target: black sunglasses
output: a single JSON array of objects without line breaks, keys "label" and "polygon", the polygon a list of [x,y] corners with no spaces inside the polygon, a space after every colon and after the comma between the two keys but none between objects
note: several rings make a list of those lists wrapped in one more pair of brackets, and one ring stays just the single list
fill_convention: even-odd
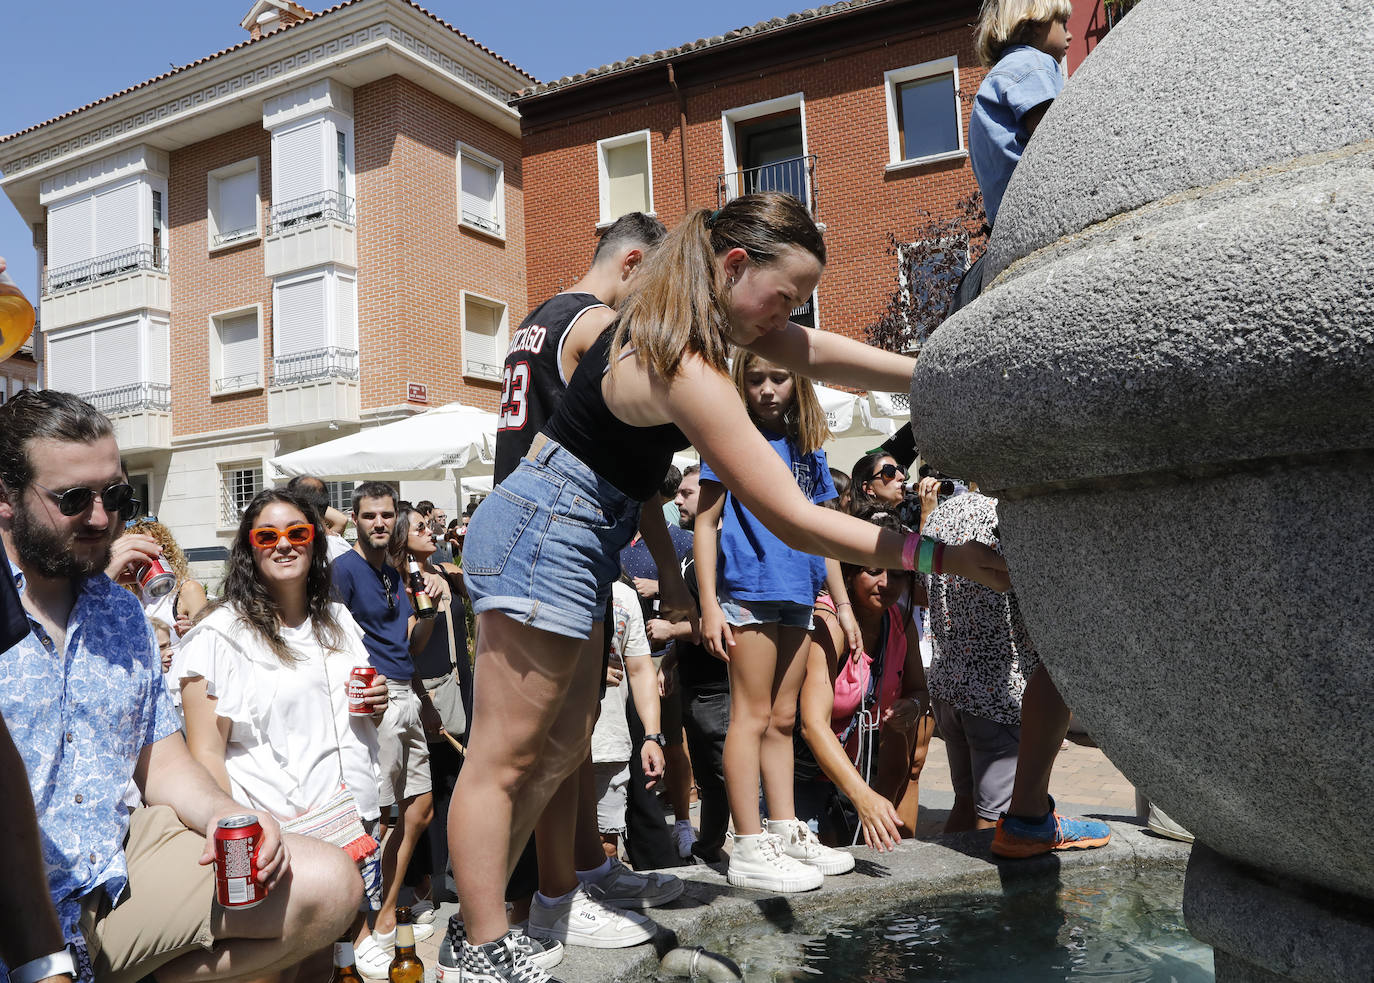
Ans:
[{"label": "black sunglasses", "polygon": [[140,503],[134,498],[135,490],[129,483],[114,483],[100,491],[84,486],[70,488],[60,493],[34,482],[32,483],[56,501],[61,514],[70,517],[86,512],[98,493],[106,513],[117,515],[120,520],[127,522],[135,516]]},{"label": "black sunglasses", "polygon": [[886,481],[890,481],[899,475],[904,481],[906,477],[905,472],[899,467],[890,463],[884,465],[872,474],[868,480],[872,481],[880,477]]}]

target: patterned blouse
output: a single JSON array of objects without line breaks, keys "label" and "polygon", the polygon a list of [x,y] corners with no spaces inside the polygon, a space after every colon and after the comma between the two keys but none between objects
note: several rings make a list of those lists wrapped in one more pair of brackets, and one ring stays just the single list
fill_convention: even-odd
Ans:
[{"label": "patterned blouse", "polygon": [[[26,766],[42,838],[50,891],[66,941],[85,949],[78,927],[82,899],[103,887],[112,900],[118,898],[128,881],[123,845],[129,818],[123,797],[142,749],[180,730],[180,721],[163,684],[158,647],[138,600],[101,573],[85,580],[68,620],[65,652],[59,653],[45,630],[31,618],[29,634],[0,658],[0,709]],[[9,572],[23,592],[23,577],[11,564]],[[0,964],[0,981],[8,975]]]},{"label": "patterned blouse", "polygon": [[[1039,664],[1039,658],[1028,634],[1014,592],[999,594],[974,582],[952,575],[926,576],[930,601],[926,629],[931,638],[933,655],[926,677],[931,695],[961,710],[1011,727],[1020,725],[1022,695],[1027,681]],[[923,533],[952,546],[976,541],[1000,550],[997,528],[997,499],[969,492],[943,501],[926,520]]]}]

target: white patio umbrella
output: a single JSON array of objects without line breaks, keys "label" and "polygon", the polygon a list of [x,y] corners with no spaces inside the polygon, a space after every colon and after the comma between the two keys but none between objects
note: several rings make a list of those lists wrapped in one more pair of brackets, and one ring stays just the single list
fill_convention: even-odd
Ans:
[{"label": "white patio umbrella", "polygon": [[459,403],[451,403],[408,418],[372,428],[271,459],[271,464],[286,476],[307,475],[332,480],[444,480],[450,477],[488,475],[492,473],[498,415]]}]

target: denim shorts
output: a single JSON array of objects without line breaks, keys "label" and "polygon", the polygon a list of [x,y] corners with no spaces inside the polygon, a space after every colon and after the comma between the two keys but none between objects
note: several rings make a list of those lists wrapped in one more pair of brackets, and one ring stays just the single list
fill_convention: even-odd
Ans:
[{"label": "denim shorts", "polygon": [[813,605],[787,601],[745,600],[730,598],[721,598],[719,602],[729,626],[738,627],[765,624],[780,624],[786,627],[803,628],[809,631],[813,626],[812,617]]},{"label": "denim shorts", "polygon": [[573,638],[589,639],[595,622],[602,622],[612,582],[620,575],[618,553],[628,544],[638,526],[640,506],[557,443],[540,435],[518,467],[485,498],[470,520],[463,551],[463,574],[475,615],[494,610],[526,625]]}]

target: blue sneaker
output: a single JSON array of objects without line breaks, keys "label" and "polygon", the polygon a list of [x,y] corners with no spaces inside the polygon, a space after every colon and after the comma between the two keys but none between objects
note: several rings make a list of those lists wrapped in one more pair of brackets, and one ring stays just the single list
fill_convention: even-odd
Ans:
[{"label": "blue sneaker", "polygon": [[1082,849],[1099,847],[1107,844],[1112,836],[1109,828],[1104,822],[1060,816],[1054,809],[1054,800],[1050,798],[1050,810],[1042,820],[1034,823],[1004,813],[998,820],[991,848],[992,853],[1003,858],[1024,858],[1062,849]]}]

